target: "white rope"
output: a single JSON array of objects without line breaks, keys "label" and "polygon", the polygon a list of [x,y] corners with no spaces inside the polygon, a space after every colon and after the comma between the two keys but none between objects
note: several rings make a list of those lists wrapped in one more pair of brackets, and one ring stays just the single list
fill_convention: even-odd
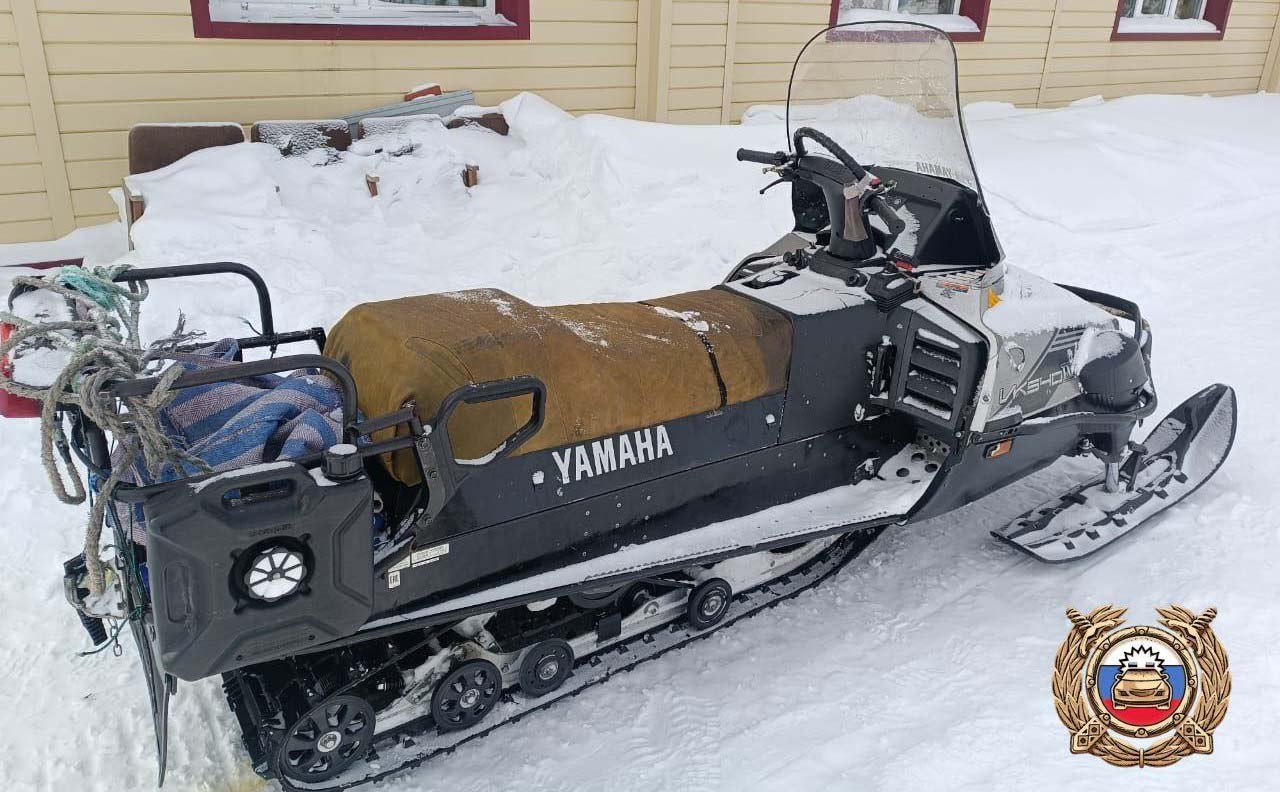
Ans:
[{"label": "white rope", "polygon": [[[145,282],[125,286],[114,280],[127,266],[105,268],[65,267],[52,275],[15,277],[14,285],[49,291],[64,298],[71,309],[71,319],[45,322],[31,320],[8,311],[0,312],[0,321],[15,326],[11,336],[0,345],[0,357],[10,356],[19,348],[66,350],[69,360],[48,388],[25,385],[0,371],[0,389],[41,401],[41,461],[56,497],[64,503],[79,504],[85,501],[87,488],[71,458],[62,426],[62,409],[72,406],[121,444],[115,463],[91,509],[85,537],[86,582],[92,594],[101,594],[105,584],[99,546],[105,511],[112,492],[140,456],[154,478],[168,465],[191,464],[201,470],[208,470],[207,464],[175,446],[161,424],[160,411],[172,399],[171,385],[184,371],[176,365],[164,372],[155,390],[144,396],[118,399],[105,390],[108,383],[148,376],[148,369],[179,343],[197,335],[183,332],[182,318],[172,336],[144,350],[139,337],[140,304],[148,292]],[[60,470],[54,448],[58,449],[65,471]]]}]

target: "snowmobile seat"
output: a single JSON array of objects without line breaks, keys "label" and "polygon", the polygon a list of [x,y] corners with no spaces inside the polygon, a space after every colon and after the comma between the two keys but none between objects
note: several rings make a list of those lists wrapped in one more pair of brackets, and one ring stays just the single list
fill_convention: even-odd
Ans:
[{"label": "snowmobile seat", "polygon": [[[449,392],[465,385],[528,375],[539,378],[547,391],[542,429],[512,453],[516,455],[563,446],[722,408],[783,391],[787,382],[792,340],[790,321],[774,309],[725,290],[705,290],[636,303],[612,303],[538,307],[498,290],[485,289],[411,297],[360,305],[350,310],[331,330],[325,352],[347,366],[357,383],[362,414],[381,416],[413,402],[421,419],[430,421]],[[481,460],[529,420],[533,397],[526,395],[493,402],[463,405],[450,416],[448,430],[457,459]],[[407,486],[421,482],[420,468],[411,451],[405,450],[384,461],[393,477]]]}]

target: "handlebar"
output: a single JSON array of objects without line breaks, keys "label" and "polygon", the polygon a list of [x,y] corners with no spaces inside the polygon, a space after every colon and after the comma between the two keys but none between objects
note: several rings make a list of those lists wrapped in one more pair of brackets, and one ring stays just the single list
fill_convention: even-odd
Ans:
[{"label": "handlebar", "polygon": [[740,148],[737,152],[737,160],[776,166],[785,164],[789,160],[789,156],[784,152],[768,152],[752,150],[744,148]]},{"label": "handlebar", "polygon": [[906,224],[881,195],[876,195],[870,201],[870,206],[885,224],[890,234],[896,237],[905,230]]}]

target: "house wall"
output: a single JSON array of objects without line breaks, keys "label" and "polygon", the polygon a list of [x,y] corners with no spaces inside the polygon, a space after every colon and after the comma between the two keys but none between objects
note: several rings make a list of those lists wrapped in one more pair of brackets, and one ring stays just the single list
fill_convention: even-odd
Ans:
[{"label": "house wall", "polygon": [[24,71],[23,54],[18,45],[17,23],[10,0],[0,0],[0,242],[48,238],[54,234],[49,203]]},{"label": "house wall", "polygon": [[[791,63],[799,45],[829,22],[830,0],[532,0],[530,41],[330,42],[195,39],[187,0],[0,0],[0,242],[47,238],[115,215],[107,192],[126,173],[126,130],[138,122],[329,117],[396,100],[407,87],[427,80],[475,90],[480,103],[491,104],[530,89],[574,112],[598,112],[683,123],[732,123],[751,104],[783,101]],[[963,101],[996,100],[1027,106],[1057,106],[1095,93],[1108,97],[1137,93],[1233,93],[1280,88],[1280,0],[1235,0],[1222,41],[1111,42],[1116,0],[992,0],[984,41],[957,43]]]}]

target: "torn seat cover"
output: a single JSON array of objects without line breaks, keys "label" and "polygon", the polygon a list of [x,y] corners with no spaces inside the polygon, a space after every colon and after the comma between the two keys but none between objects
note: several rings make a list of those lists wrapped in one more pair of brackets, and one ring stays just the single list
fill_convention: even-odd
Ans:
[{"label": "torn seat cover", "polygon": [[[547,387],[544,425],[516,454],[558,447],[709,411],[782,391],[786,386],[792,339],[789,319],[768,307],[726,290],[697,291],[643,302],[536,307],[501,291],[485,289],[411,297],[359,305],[348,312],[331,331],[325,351],[349,368],[358,386],[361,410],[365,416],[383,415],[413,401],[422,420],[431,422],[445,396],[460,386],[523,375],[538,377]],[[527,396],[459,407],[450,420],[449,433],[458,459],[481,459],[529,419],[532,397]],[[399,451],[390,459],[389,470],[403,484],[417,484],[421,475],[411,451]]]}]

